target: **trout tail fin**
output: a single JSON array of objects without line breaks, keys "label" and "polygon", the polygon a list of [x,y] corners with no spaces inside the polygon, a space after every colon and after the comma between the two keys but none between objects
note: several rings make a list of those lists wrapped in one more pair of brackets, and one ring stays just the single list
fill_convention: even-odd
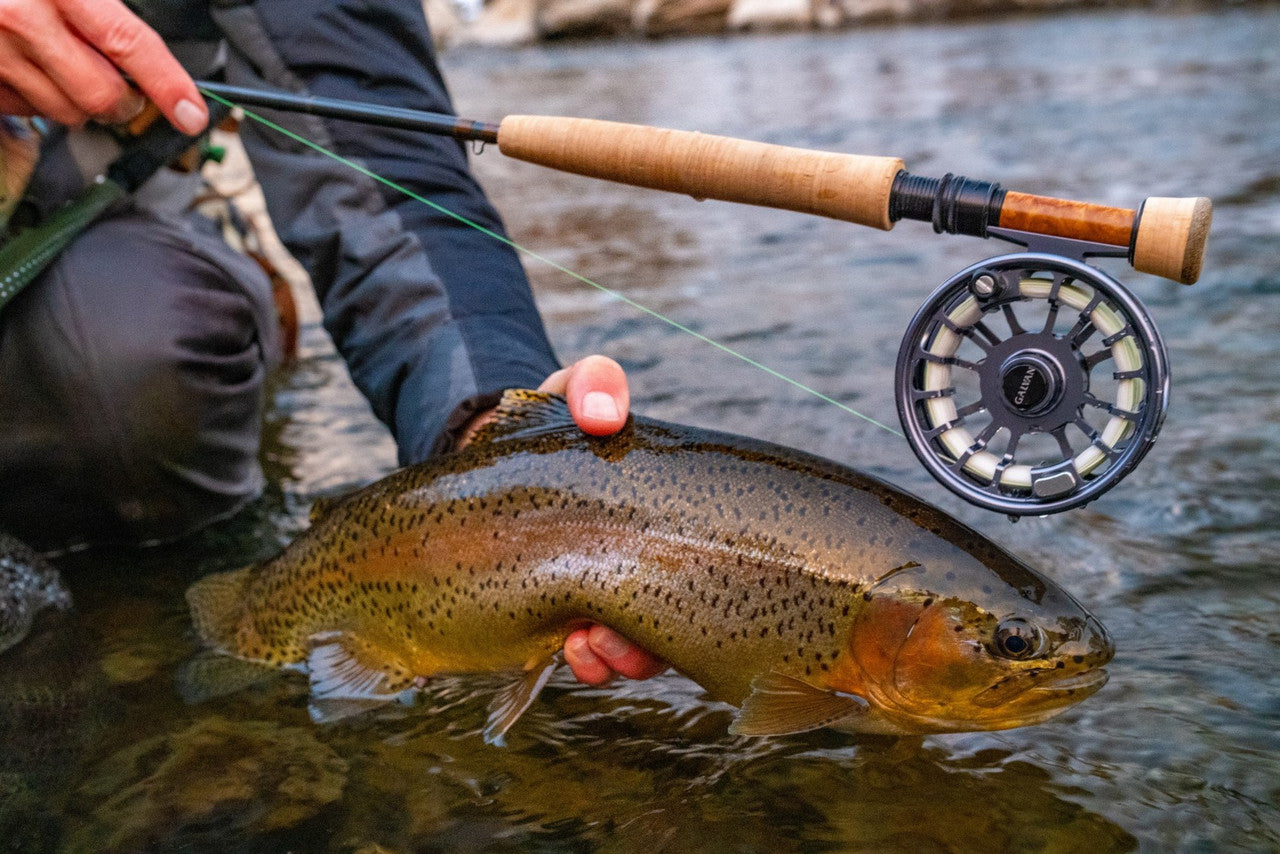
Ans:
[{"label": "trout tail fin", "polygon": [[237,570],[213,574],[199,580],[187,590],[186,595],[194,626],[199,637],[206,646],[222,652],[234,653],[236,628],[244,607],[244,595],[251,577],[252,566]]}]

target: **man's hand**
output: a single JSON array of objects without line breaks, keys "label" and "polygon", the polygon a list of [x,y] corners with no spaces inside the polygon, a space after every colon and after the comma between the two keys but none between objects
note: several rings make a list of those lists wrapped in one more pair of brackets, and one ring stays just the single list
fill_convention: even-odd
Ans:
[{"label": "man's hand", "polygon": [[142,93],[151,100],[178,130],[193,136],[203,131],[208,121],[208,111],[191,78],[172,55],[159,35],[117,0],[0,0],[0,113],[15,115],[40,115],[66,125],[77,126],[92,118],[111,124],[127,121],[140,111],[144,99],[128,85],[122,74],[129,74]]},{"label": "man's hand", "polygon": [[596,355],[586,357],[567,368],[554,372],[539,386],[539,390],[565,395],[573,419],[583,431],[591,435],[602,436],[618,432],[625,425],[629,408],[629,392],[626,377],[621,366],[608,357]]},{"label": "man's hand", "polygon": [[[569,367],[556,372],[543,382],[539,390],[565,394],[573,419],[585,433],[601,436],[616,433],[625,425],[629,408],[629,392],[624,371],[615,361],[603,356],[589,356]],[[573,632],[565,641],[565,658],[578,680],[591,685],[601,685],[620,675],[635,679],[649,678],[667,669],[665,664],[603,625],[596,625]]]}]

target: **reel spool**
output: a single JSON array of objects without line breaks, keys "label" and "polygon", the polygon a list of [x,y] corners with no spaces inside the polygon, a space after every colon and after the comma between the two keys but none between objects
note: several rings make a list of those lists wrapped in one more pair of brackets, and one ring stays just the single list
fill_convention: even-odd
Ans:
[{"label": "reel spool", "polygon": [[897,406],[907,439],[924,466],[945,486],[969,502],[1013,517],[1054,513],[1085,504],[1113,487],[1139,463],[1157,436],[1165,414],[1169,383],[1166,351],[1157,330],[1141,303],[1112,277],[1083,261],[1085,255],[1117,254],[1115,248],[1008,232],[993,235],[1051,250],[1002,255],[972,265],[941,285],[914,317],[900,347],[896,372]]}]

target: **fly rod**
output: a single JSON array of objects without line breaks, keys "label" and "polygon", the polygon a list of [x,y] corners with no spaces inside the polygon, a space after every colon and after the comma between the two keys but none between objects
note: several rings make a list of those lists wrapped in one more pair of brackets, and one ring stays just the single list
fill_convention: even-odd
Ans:
[{"label": "fly rod", "polygon": [[234,103],[425,132],[496,145],[503,154],[527,162],[595,178],[693,196],[810,213],[886,230],[902,219],[930,222],[937,232],[989,237],[995,228],[1123,248],[1134,269],[1189,284],[1199,277],[1212,211],[1210,199],[1149,197],[1135,210],[1003,190],[999,184],[950,175],[935,179],[910,174],[900,158],[823,152],[700,133],[581,118],[510,115],[496,124],[430,112],[200,81],[202,90]]},{"label": "fly rod", "polygon": [[910,174],[898,158],[821,152],[706,134],[579,118],[514,115],[494,124],[450,115],[202,82],[206,95],[235,103],[413,130],[491,144],[512,158],[582,175],[687,195],[806,212],[887,230],[902,219],[930,222],[936,231],[1009,240],[1025,250],[980,260],[943,283],[918,311],[900,345],[895,373],[895,397],[905,436],[920,461],[944,486],[971,503],[1014,517],[1060,512],[1092,501],[1127,476],[1151,448],[1165,417],[1170,376],[1164,343],[1143,304],[1109,274],[1087,262],[1090,257],[1126,257],[1135,269],[1191,285],[1199,277],[1212,211],[1209,199],[1149,197],[1135,210],[1014,192],[993,183],[948,174],[939,179]]}]

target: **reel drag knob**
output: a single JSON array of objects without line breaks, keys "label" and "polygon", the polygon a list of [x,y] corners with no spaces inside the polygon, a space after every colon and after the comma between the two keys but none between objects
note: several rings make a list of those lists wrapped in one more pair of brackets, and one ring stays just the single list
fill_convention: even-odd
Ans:
[{"label": "reel drag knob", "polygon": [[1155,440],[1165,415],[1169,378],[1164,344],[1142,305],[1112,277],[1084,262],[1051,254],[1024,252],[989,259],[965,269],[939,287],[914,317],[900,347],[896,374],[897,404],[904,431],[914,452],[937,480],[969,502],[1015,517],[1054,513],[1085,504],[1115,485],[1135,467]]}]

